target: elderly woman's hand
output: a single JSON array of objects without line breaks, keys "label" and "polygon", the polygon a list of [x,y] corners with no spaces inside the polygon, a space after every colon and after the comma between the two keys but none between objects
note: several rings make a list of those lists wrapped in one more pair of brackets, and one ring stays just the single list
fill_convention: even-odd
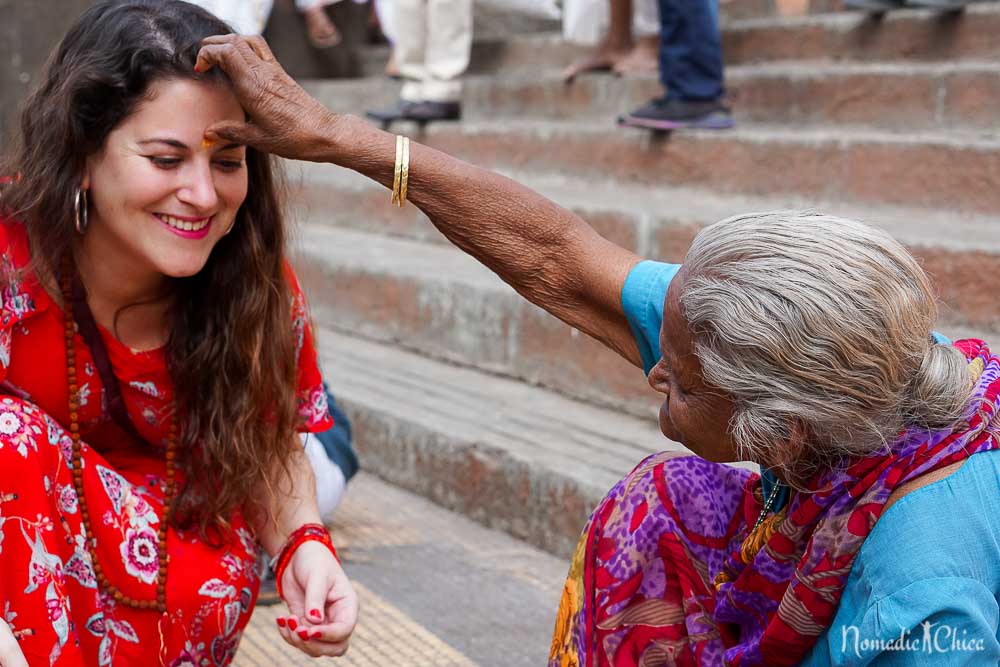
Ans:
[{"label": "elderly woman's hand", "polygon": [[323,150],[325,139],[329,137],[335,116],[293,80],[277,62],[264,39],[258,36],[245,37],[231,34],[210,37],[204,40],[198,55],[195,70],[201,73],[218,66],[232,81],[235,94],[250,119],[248,123],[218,123],[206,131],[206,139],[246,144],[262,151],[293,159],[320,161],[328,153]]}]

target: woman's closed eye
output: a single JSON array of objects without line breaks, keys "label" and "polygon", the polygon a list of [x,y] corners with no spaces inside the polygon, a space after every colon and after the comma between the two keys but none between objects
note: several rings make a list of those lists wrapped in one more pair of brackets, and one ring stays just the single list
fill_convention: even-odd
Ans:
[{"label": "woman's closed eye", "polygon": [[182,158],[178,157],[152,156],[146,156],[149,161],[155,166],[162,169],[170,169],[175,167],[181,163]]},{"label": "woman's closed eye", "polygon": [[[164,170],[174,169],[183,162],[183,158],[170,156],[145,156],[157,167]],[[220,158],[213,160],[213,164],[223,171],[228,172],[234,172],[242,169],[244,165],[244,160],[237,158]]]}]

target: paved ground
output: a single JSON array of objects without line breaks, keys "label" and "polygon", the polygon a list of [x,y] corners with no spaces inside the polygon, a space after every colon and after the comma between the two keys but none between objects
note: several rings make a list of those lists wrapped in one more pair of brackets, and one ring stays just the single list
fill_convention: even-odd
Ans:
[{"label": "paved ground", "polygon": [[[567,563],[501,533],[495,532],[362,472],[352,484],[331,531],[362,601],[362,615],[349,653],[335,664],[363,667],[536,666],[544,664]],[[236,667],[302,665],[317,663],[283,643],[275,631],[273,619],[284,607],[261,607],[254,614],[235,663]]]}]

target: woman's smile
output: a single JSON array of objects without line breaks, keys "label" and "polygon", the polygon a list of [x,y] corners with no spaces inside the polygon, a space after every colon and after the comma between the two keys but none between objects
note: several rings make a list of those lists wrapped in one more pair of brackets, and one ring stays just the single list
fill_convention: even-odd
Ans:
[{"label": "woman's smile", "polygon": [[153,213],[154,217],[163,224],[172,232],[183,238],[193,240],[198,240],[204,238],[209,234],[214,216],[200,217],[172,215],[160,213]]}]

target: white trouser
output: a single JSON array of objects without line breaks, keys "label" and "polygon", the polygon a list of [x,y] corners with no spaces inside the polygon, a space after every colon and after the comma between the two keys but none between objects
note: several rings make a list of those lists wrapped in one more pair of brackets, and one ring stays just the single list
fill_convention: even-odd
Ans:
[{"label": "white trouser", "polygon": [[376,13],[378,17],[380,27],[383,34],[392,45],[396,42],[394,17],[395,8],[392,0],[374,0],[374,5]]},{"label": "white trouser", "polygon": [[395,36],[395,56],[401,75],[407,80],[401,91],[402,99],[408,101],[427,101],[446,102],[459,101],[461,97],[461,82],[459,78],[468,68],[471,54],[472,34],[472,0],[394,0],[392,25]]},{"label": "white trouser", "polygon": [[322,444],[313,434],[305,433],[300,436],[304,444],[305,451],[313,469],[316,480],[317,499],[320,515],[324,520],[328,520],[338,505],[346,488],[346,480],[342,470],[328,457]]}]

